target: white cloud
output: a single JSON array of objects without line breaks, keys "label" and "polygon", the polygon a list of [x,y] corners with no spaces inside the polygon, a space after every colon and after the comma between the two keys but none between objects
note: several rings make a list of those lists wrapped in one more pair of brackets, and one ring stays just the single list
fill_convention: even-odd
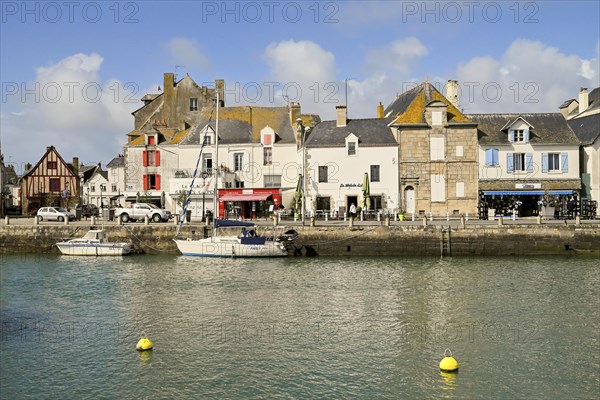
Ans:
[{"label": "white cloud", "polygon": [[182,38],[172,38],[165,45],[170,55],[173,64],[184,66],[188,69],[198,68],[206,70],[206,69],[210,68],[210,62],[207,56],[206,56],[201,52],[197,43],[193,40]]},{"label": "white cloud", "polygon": [[457,67],[456,76],[461,86],[460,103],[467,113],[530,112],[558,112],[558,107],[565,100],[576,97],[581,86],[594,87],[598,85],[598,59],[586,60],[574,55],[563,54],[556,48],[548,46],[541,42],[522,39],[517,39],[510,45],[499,59],[488,57],[475,57]]},{"label": "white cloud", "polygon": [[369,71],[382,71],[391,70],[403,74],[410,74],[413,68],[418,65],[419,61],[429,53],[424,44],[418,39],[410,36],[409,38],[397,40],[380,49],[371,50],[367,55],[366,66]]},{"label": "white cloud", "polygon": [[11,91],[6,97],[6,105],[10,112],[2,115],[2,139],[5,153],[12,155],[12,160],[22,164],[26,162],[36,163],[45,151],[47,146],[54,145],[67,162],[75,155],[84,163],[88,164],[101,162],[105,164],[120,152],[126,140],[125,134],[133,127],[131,112],[140,107],[140,93],[135,93],[135,84],[127,84],[115,79],[102,82],[100,72],[103,59],[99,54],[83,54],[79,53],[65,58],[53,64],[37,68],[35,80],[28,82],[9,82]]}]

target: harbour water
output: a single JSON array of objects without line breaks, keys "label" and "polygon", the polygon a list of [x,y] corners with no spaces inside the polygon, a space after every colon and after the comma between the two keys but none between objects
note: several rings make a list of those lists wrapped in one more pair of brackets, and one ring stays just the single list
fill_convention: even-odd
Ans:
[{"label": "harbour water", "polygon": [[[596,258],[573,257],[437,258],[295,258],[266,260],[216,259],[151,256],[115,258],[87,258],[26,254],[0,257],[0,397],[8,399],[33,398],[81,399],[86,398],[155,399],[195,398],[210,399],[272,398],[457,399],[593,399],[600,393],[600,269]],[[448,347],[461,365],[458,374],[441,373],[438,364]],[[135,352],[135,344],[144,333],[155,343],[151,352]]]}]

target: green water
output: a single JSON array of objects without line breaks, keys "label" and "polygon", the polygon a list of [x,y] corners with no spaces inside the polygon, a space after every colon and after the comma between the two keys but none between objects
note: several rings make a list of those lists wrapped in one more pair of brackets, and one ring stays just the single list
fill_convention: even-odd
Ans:
[{"label": "green water", "polygon": [[[0,398],[215,399],[321,399],[332,398],[393,399],[593,399],[600,394],[600,270],[597,258],[485,258],[440,260],[432,258],[297,258],[266,260],[223,260],[176,257],[134,256],[120,259],[23,255],[2,257],[0,268]],[[451,349],[461,366],[458,374],[442,374],[437,367],[446,347]],[[143,333],[152,339],[156,349],[145,353],[135,352],[135,344]]]}]

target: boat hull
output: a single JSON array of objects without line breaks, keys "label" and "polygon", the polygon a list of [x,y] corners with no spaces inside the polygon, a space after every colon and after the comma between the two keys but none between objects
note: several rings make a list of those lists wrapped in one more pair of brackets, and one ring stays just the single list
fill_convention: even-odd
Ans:
[{"label": "boat hull", "polygon": [[232,237],[218,237],[196,240],[174,240],[181,253],[186,256],[211,257],[245,258],[264,257],[284,257],[288,255],[287,250],[284,245],[276,241],[267,241],[263,244],[242,244],[238,238]]},{"label": "boat hull", "polygon": [[78,256],[120,256],[128,254],[131,252],[131,246],[127,243],[111,243],[113,244],[105,243],[90,244],[82,243],[71,243],[66,242],[62,243],[57,243],[57,247],[63,255]]}]

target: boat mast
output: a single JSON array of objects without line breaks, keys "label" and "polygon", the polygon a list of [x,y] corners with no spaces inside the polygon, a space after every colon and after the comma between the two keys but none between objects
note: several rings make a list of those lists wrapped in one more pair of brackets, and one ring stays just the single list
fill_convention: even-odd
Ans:
[{"label": "boat mast", "polygon": [[216,171],[214,179],[213,192],[214,216],[213,225],[219,217],[219,209],[217,187],[218,189],[218,181],[220,170],[219,159],[218,154],[219,148],[218,143],[219,145],[219,114],[220,102],[219,91],[217,87],[216,94],[216,113],[215,136],[215,159]]}]

